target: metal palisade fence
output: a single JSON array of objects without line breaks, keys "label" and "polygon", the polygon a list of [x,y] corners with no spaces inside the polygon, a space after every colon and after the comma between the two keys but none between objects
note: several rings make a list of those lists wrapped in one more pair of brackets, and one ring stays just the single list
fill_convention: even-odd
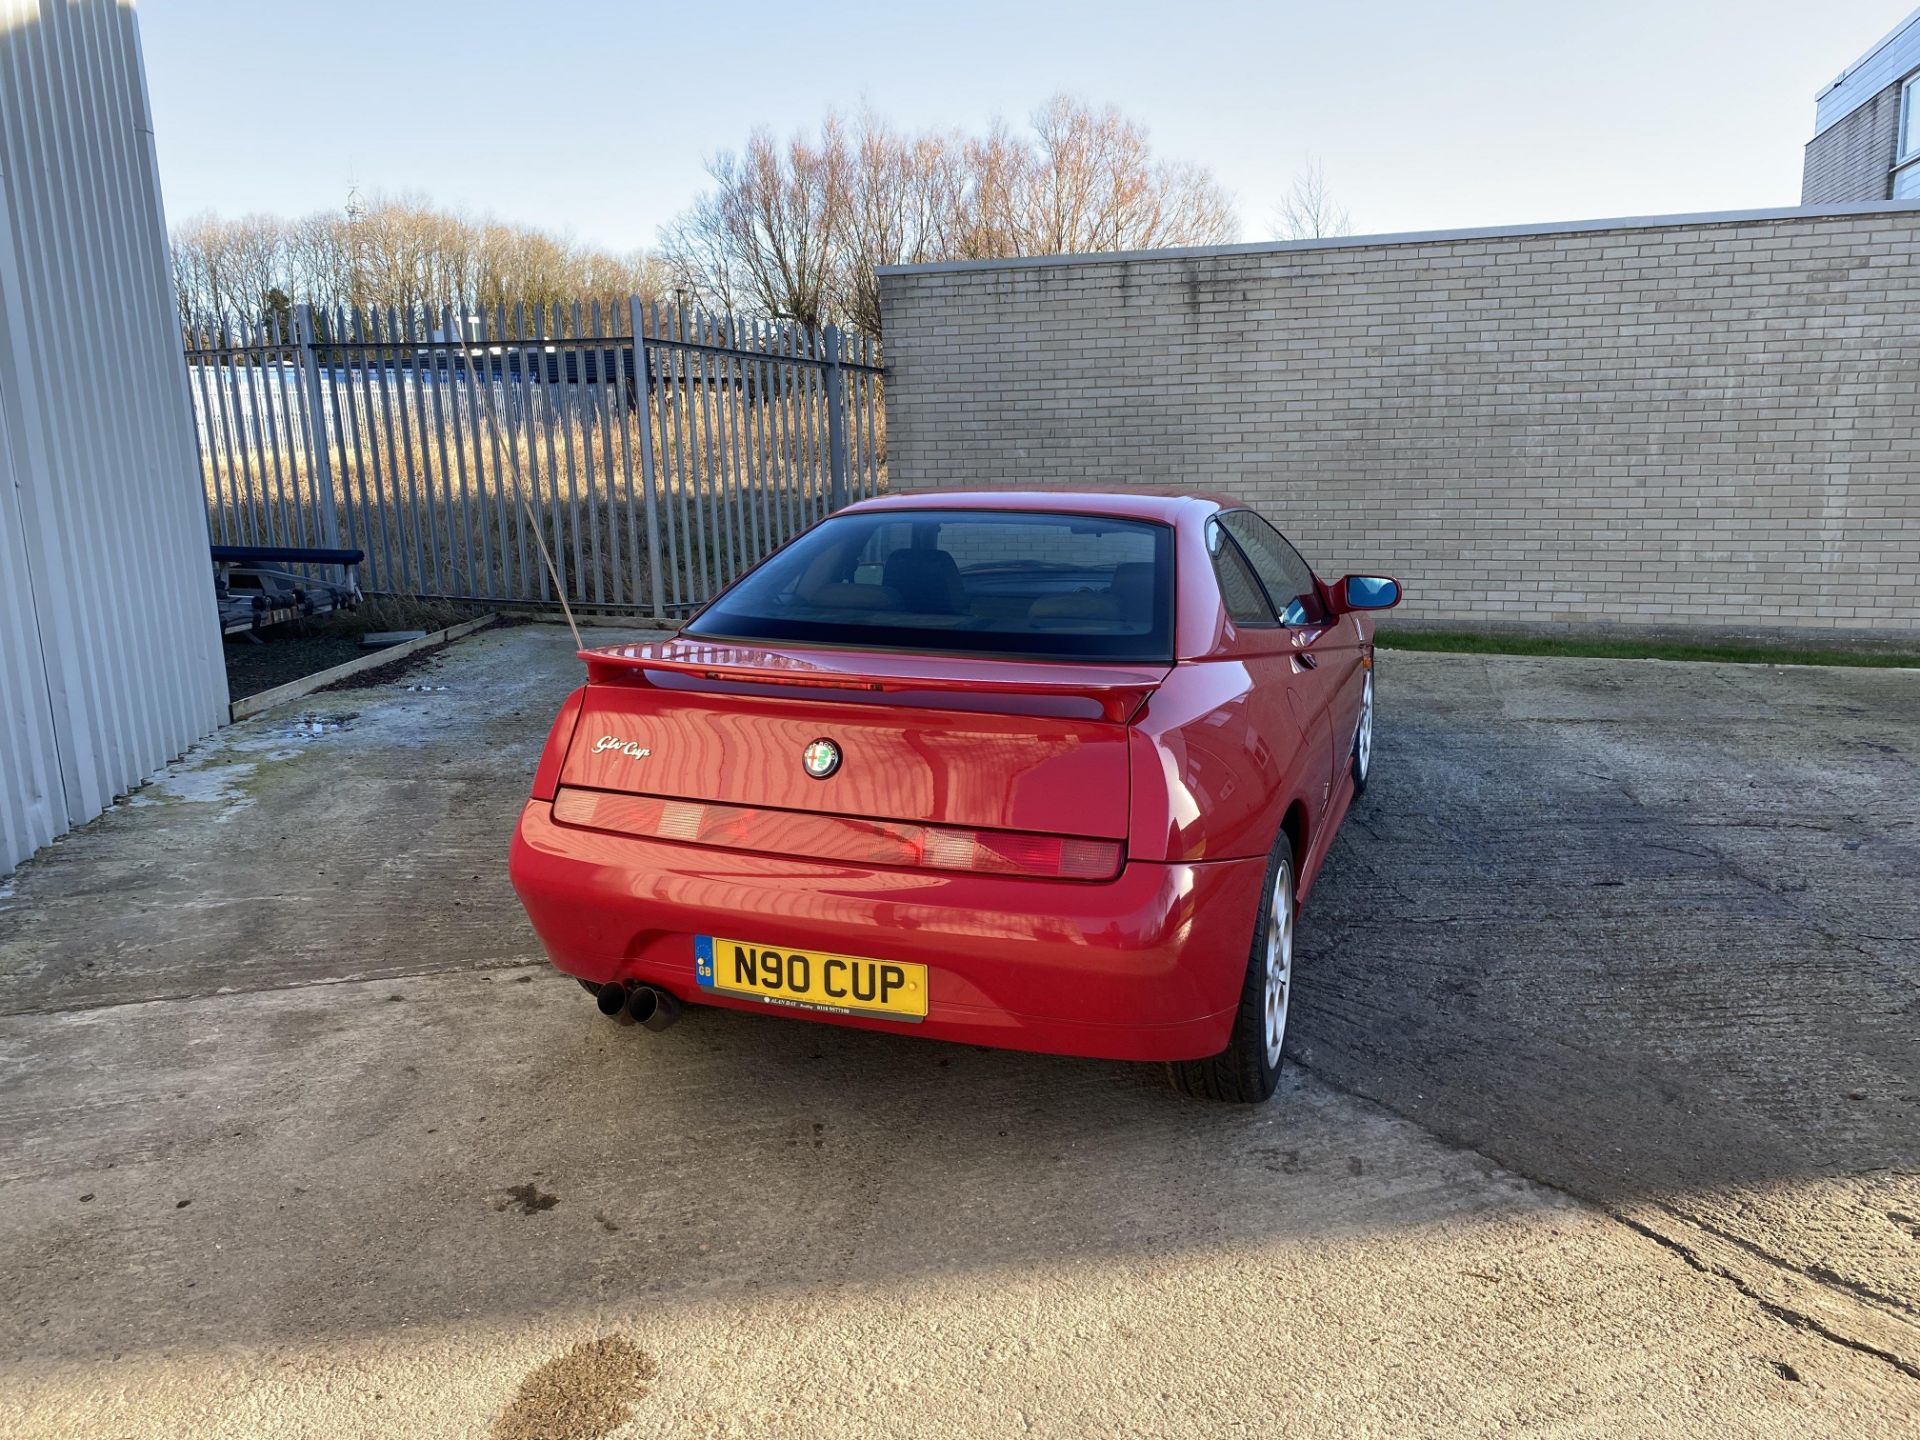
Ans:
[{"label": "metal palisade fence", "polygon": [[362,549],[361,585],[371,593],[528,603],[556,602],[542,539],[571,604],[669,618],[694,608],[762,556],[827,512],[885,488],[885,427],[879,350],[868,338],[713,315],[633,301],[459,311],[295,308],[286,321],[189,329],[184,345],[214,543]]}]

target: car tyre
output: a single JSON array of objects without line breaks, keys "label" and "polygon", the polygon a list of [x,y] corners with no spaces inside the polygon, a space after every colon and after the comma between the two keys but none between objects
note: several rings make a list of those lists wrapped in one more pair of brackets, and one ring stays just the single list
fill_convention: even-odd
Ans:
[{"label": "car tyre", "polygon": [[1273,1094],[1279,1079],[1293,979],[1292,960],[1297,903],[1294,892],[1294,857],[1290,838],[1283,831],[1267,866],[1261,907],[1251,943],[1246,974],[1227,1047],[1217,1055],[1197,1060],[1170,1062],[1168,1076],[1175,1090],[1195,1098],[1247,1104],[1263,1102]]},{"label": "car tyre", "polygon": [[1374,721],[1374,676],[1370,667],[1365,677],[1360,721],[1357,728],[1351,759],[1351,765],[1354,793],[1356,797],[1365,792],[1370,774]]}]

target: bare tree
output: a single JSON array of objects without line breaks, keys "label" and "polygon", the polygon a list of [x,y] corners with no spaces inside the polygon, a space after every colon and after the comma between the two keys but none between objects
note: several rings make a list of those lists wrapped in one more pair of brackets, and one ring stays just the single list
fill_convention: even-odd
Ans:
[{"label": "bare tree", "polygon": [[1337,237],[1351,234],[1351,222],[1347,210],[1336,202],[1327,183],[1323,168],[1317,158],[1311,158],[1302,172],[1296,176],[1276,215],[1275,238],[1289,240]]},{"label": "bare tree", "polygon": [[869,113],[863,115],[851,146],[847,205],[839,231],[842,262],[837,266],[833,311],[865,334],[880,333],[880,309],[876,270],[883,266],[926,261],[950,253],[967,192],[966,153],[960,137],[934,132],[907,137]]},{"label": "bare tree", "polygon": [[284,233],[292,273],[304,291],[302,300],[325,309],[356,303],[356,266],[350,217],[322,211],[292,223]]},{"label": "bare tree", "polygon": [[815,133],[780,141],[764,128],[752,132],[743,151],[720,154],[708,167],[714,186],[662,232],[663,255],[615,254],[579,246],[543,230],[450,212],[417,195],[383,198],[290,222],[273,216],[197,217],[175,230],[173,259],[182,317],[284,315],[291,305],[485,308],[676,295],[722,311],[747,310],[813,328],[834,320],[871,334],[881,325],[876,270],[887,265],[945,259],[1108,251],[1232,240],[1238,227],[1230,199],[1206,169],[1156,158],[1145,128],[1116,110],[1057,95],[1035,112],[1027,136],[997,123],[981,137],[943,131],[901,132],[869,112],[850,127],[831,113]]},{"label": "bare tree", "polygon": [[1146,130],[1111,106],[1096,110],[1066,96],[1055,96],[1033,116],[1038,144],[1024,166],[1017,167],[1008,224],[1019,254],[1098,252],[1226,241],[1238,234],[1231,202],[1208,172],[1195,166],[1155,161]]},{"label": "bare tree", "polygon": [[747,283],[736,259],[736,249],[721,211],[722,203],[718,192],[708,192],[660,233],[668,289],[679,304],[697,304],[709,310],[729,314],[740,307]]},{"label": "bare tree", "polygon": [[966,192],[948,258],[963,259],[1003,258],[1020,254],[1025,241],[1018,215],[1034,161],[1029,145],[997,120],[986,135],[966,143],[965,174]]},{"label": "bare tree", "polygon": [[176,233],[175,274],[183,315],[217,314],[248,323],[258,323],[268,306],[268,295],[277,289],[285,291],[293,284],[282,224],[273,216],[255,214],[228,221],[206,214],[187,220]]},{"label": "bare tree", "polygon": [[266,314],[283,317],[294,304],[311,304],[323,311],[348,306],[439,309],[570,303],[576,300],[624,303],[629,294],[653,299],[665,291],[665,269],[645,253],[616,254],[581,246],[538,229],[470,217],[435,206],[422,196],[403,196],[293,220],[256,214],[231,221],[204,215],[182,223],[172,235],[172,259],[183,322],[190,324],[216,317],[254,321]]},{"label": "bare tree", "polygon": [[869,112],[851,130],[830,114],[815,139],[799,136],[782,147],[764,130],[755,131],[744,153],[722,155],[708,168],[717,186],[665,230],[662,240],[675,285],[710,304],[742,305],[811,327],[832,319],[873,334],[881,327],[875,271],[885,265],[943,259],[1103,251],[1224,241],[1237,235],[1237,221],[1226,193],[1205,169],[1155,159],[1145,129],[1112,107],[1097,109],[1060,95],[1035,112],[1032,138],[1021,138],[999,124],[977,139],[950,132],[900,133]]},{"label": "bare tree", "polygon": [[754,132],[743,155],[723,154],[709,169],[718,186],[718,217],[750,298],[767,314],[813,329],[825,322],[849,195],[849,158],[845,135],[837,118],[828,117],[817,142],[797,136],[782,148],[765,128]]}]

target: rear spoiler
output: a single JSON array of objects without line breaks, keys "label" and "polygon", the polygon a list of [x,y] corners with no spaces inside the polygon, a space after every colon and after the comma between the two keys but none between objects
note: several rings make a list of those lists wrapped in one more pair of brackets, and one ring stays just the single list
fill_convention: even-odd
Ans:
[{"label": "rear spoiler", "polygon": [[1092,701],[1104,720],[1120,723],[1130,720],[1168,672],[1169,666],[1102,667],[1068,663],[860,653],[857,658],[849,654],[670,641],[578,651],[588,670],[589,683],[609,683],[636,672],[658,672],[718,682],[769,686],[819,692],[1002,694]]}]

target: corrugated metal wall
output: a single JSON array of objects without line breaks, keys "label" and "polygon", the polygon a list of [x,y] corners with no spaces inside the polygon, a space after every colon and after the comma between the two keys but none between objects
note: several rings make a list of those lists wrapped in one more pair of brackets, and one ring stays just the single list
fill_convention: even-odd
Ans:
[{"label": "corrugated metal wall", "polygon": [[5,406],[0,404],[0,873],[64,829],[65,803],[59,792],[59,770],[50,705],[28,572]]},{"label": "corrugated metal wall", "polygon": [[132,7],[107,0],[0,0],[0,482],[8,487],[0,512],[0,872],[64,829],[91,817],[224,720],[227,692],[210,577],[203,502],[179,345],[142,64]]}]

